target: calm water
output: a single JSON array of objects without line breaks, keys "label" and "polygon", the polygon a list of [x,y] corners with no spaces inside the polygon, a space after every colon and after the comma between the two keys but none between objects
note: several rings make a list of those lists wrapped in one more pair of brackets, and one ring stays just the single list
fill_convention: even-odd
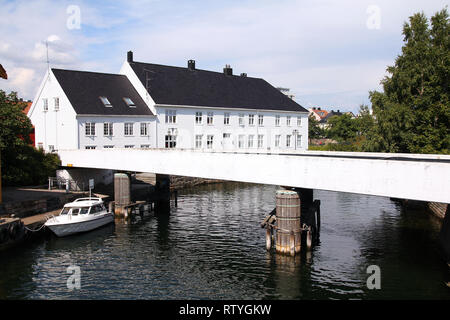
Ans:
[{"label": "calm water", "polygon": [[[0,254],[0,299],[247,299],[450,299],[450,291],[443,282],[450,280],[447,267],[441,259],[437,240],[439,225],[433,217],[418,211],[405,211],[387,198],[321,191],[314,190],[314,198],[321,200],[322,226],[320,244],[309,254],[304,253],[294,258],[265,251],[265,230],[259,227],[261,220],[274,208],[276,187],[229,183],[195,188],[179,193],[178,208],[173,208],[169,216],[151,214],[127,224],[122,221],[90,233],[63,238],[47,236],[32,244]],[[370,290],[366,288],[367,267],[374,264],[381,268],[381,290]],[[66,284],[69,275],[66,268],[71,265],[78,265],[81,271],[81,290],[68,291]]]}]

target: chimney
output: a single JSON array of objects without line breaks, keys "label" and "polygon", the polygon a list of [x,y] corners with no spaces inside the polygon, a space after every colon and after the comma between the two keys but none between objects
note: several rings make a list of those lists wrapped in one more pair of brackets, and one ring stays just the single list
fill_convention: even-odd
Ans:
[{"label": "chimney", "polygon": [[231,66],[227,64],[223,70],[224,74],[227,75],[231,76],[232,74],[232,68],[230,67]]},{"label": "chimney", "polygon": [[195,70],[195,60],[188,60],[188,69],[191,70]]},{"label": "chimney", "polygon": [[247,77],[247,73],[241,73],[240,76],[243,77]]},{"label": "chimney", "polygon": [[128,51],[127,54],[127,61],[130,63],[134,62],[133,61],[133,53],[132,51]]}]

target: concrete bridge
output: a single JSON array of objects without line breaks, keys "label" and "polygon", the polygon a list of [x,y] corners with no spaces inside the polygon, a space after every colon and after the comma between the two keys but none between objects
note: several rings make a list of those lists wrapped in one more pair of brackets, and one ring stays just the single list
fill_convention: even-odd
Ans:
[{"label": "concrete bridge", "polygon": [[397,154],[333,152],[317,152],[313,151],[286,153],[238,152],[208,152],[196,150],[170,149],[102,149],[98,150],[62,150],[58,152],[61,158],[62,166],[70,167],[108,169],[173,175],[285,186],[308,189],[318,189],[433,202],[450,203],[450,155]]}]

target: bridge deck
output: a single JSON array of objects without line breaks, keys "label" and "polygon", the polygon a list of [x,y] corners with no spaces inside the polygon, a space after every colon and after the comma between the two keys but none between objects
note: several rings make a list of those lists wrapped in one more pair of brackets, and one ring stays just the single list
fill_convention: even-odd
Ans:
[{"label": "bridge deck", "polygon": [[99,150],[63,150],[59,152],[63,166],[123,170],[195,177],[306,188],[355,193],[436,202],[450,203],[450,156],[443,155],[365,153],[335,152],[317,152],[313,151],[286,153],[238,152],[206,152],[195,150],[163,149],[101,149]]}]

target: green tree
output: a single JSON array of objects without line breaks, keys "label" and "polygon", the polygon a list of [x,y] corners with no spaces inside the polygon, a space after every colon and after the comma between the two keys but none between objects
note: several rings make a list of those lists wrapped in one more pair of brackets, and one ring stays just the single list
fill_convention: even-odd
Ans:
[{"label": "green tree", "polygon": [[319,126],[319,121],[318,121],[311,115],[310,114],[308,121],[308,133],[309,139],[318,139],[323,138],[324,134],[324,130]]},{"label": "green tree", "polygon": [[337,140],[339,142],[344,142],[351,143],[354,138],[356,138],[358,131],[357,122],[348,114],[344,114],[339,116],[332,116],[328,121],[329,126],[328,129],[328,136],[333,139]]},{"label": "green tree", "polygon": [[18,99],[17,94],[13,92],[7,95],[4,91],[0,90],[0,142],[2,177],[2,184],[7,185],[28,185],[45,183],[48,176],[54,175],[56,169],[59,164],[59,157],[55,154],[46,154],[41,150],[37,150],[31,145],[29,135],[32,131],[32,125],[29,119],[23,111],[26,105]]},{"label": "green tree", "polygon": [[382,80],[383,92],[371,91],[370,97],[375,118],[374,126],[368,133],[367,142],[364,146],[366,151],[396,152],[429,153],[448,153],[450,148],[450,127],[449,123],[450,115],[449,101],[450,41],[449,37],[450,27],[447,9],[443,9],[431,18],[431,29],[426,16],[422,13],[413,14],[403,26],[404,44],[402,48],[402,52],[397,58],[394,65],[387,68],[389,75]]}]

